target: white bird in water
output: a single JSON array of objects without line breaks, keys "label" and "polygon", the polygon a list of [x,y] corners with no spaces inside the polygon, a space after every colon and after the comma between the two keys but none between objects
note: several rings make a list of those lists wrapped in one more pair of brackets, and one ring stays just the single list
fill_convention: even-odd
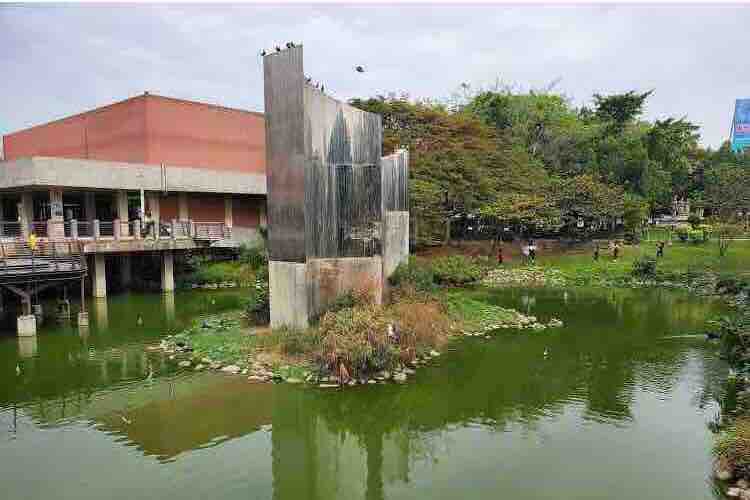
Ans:
[{"label": "white bird in water", "polygon": [[122,420],[125,424],[129,425],[133,422],[131,420],[127,419],[124,415],[120,415],[120,416]]},{"label": "white bird in water", "polygon": [[543,353],[544,360],[545,359],[547,359],[549,354],[549,352],[547,348],[546,347]]},{"label": "white bird in water", "polygon": [[19,376],[21,375],[21,369],[19,364],[17,364],[16,369],[16,375]]}]

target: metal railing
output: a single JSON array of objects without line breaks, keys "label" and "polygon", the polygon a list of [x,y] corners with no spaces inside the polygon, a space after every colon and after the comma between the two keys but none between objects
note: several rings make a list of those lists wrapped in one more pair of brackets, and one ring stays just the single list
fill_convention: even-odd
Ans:
[{"label": "metal railing", "polygon": [[5,237],[17,237],[21,236],[23,232],[21,223],[18,221],[0,221],[0,236]]},{"label": "metal railing", "polygon": [[231,235],[228,227],[222,222],[195,222],[194,224],[193,237],[198,240],[206,240],[215,241],[230,237]]},{"label": "metal railing", "polygon": [[0,221],[0,237],[19,239],[28,237],[33,232],[37,237],[49,241],[79,240],[79,238],[94,239],[103,238],[107,239],[130,238],[136,239],[156,237],[155,233],[158,226],[158,238],[191,239],[206,241],[214,241],[231,238],[231,228],[223,222],[197,222],[188,220],[153,223],[147,226],[140,220],[125,221],[115,220],[106,221],[100,220],[83,221],[74,219],[65,221],[34,221],[28,224],[25,229],[21,222],[13,221]]}]

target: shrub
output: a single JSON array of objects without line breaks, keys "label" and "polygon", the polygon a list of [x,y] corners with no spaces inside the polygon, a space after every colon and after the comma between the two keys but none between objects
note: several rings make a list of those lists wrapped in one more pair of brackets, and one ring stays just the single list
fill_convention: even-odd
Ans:
[{"label": "shrub", "polygon": [[733,425],[722,433],[717,440],[714,446],[713,451],[718,460],[726,464],[737,474],[744,477],[750,470],[750,419],[743,417],[736,420]]},{"label": "shrub", "polygon": [[254,284],[250,289],[246,308],[246,312],[249,319],[257,324],[265,324],[269,322],[270,318],[269,286],[268,282],[267,267],[263,267],[259,272]]},{"label": "shrub", "polygon": [[399,265],[389,279],[390,284],[399,287],[410,286],[420,292],[431,291],[435,289],[435,277],[433,269],[427,264],[419,262],[415,257],[410,256],[407,262]]},{"label": "shrub", "polygon": [[314,329],[301,329],[284,326],[273,330],[267,335],[259,336],[256,345],[268,349],[276,349],[284,355],[297,356],[308,354],[316,351],[320,348],[321,338],[318,331]]},{"label": "shrub", "polygon": [[677,227],[676,227],[675,231],[680,241],[687,242],[689,237],[689,230],[690,230],[689,226],[681,225]]},{"label": "shrub", "polygon": [[436,282],[443,285],[462,285],[475,282],[480,280],[484,273],[483,269],[478,260],[459,255],[436,258],[432,263],[433,274]]},{"label": "shrub", "polygon": [[445,306],[434,300],[425,300],[416,296],[411,299],[405,299],[390,308],[389,313],[394,318],[395,328],[395,337],[399,347],[399,357],[404,362],[412,362],[417,354],[422,354],[443,344],[451,329],[452,325]]},{"label": "shrub", "polygon": [[643,278],[653,278],[656,276],[657,266],[657,262],[654,258],[650,257],[641,257],[634,260],[633,264],[632,275]]},{"label": "shrub", "polygon": [[345,380],[352,376],[359,376],[396,366],[399,360],[399,351],[388,336],[388,322],[384,309],[376,304],[360,307],[348,308],[335,312],[328,312],[320,319],[319,334],[321,338],[321,349],[318,355],[318,363],[330,372],[338,374],[340,379]]},{"label": "shrub", "polygon": [[263,245],[250,246],[246,244],[242,244],[239,249],[239,261],[244,264],[248,264],[253,269],[258,269],[268,264],[268,259],[266,250]]},{"label": "shrub", "polygon": [[694,229],[698,227],[701,223],[701,217],[700,217],[695,213],[691,213],[688,218],[687,221]]}]

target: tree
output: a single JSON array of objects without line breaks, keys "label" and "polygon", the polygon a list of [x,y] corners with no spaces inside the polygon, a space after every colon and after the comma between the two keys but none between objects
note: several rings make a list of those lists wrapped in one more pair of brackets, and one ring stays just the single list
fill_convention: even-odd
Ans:
[{"label": "tree", "polygon": [[633,122],[636,118],[642,114],[644,104],[646,100],[653,92],[653,90],[641,94],[631,91],[621,94],[613,94],[608,96],[604,96],[600,94],[594,94],[594,113],[600,121],[611,123],[615,129],[620,130],[627,124]]},{"label": "tree", "polygon": [[743,166],[729,164],[712,168],[705,173],[705,195],[706,201],[724,222],[734,219],[739,211],[747,213],[750,209],[750,169]]}]

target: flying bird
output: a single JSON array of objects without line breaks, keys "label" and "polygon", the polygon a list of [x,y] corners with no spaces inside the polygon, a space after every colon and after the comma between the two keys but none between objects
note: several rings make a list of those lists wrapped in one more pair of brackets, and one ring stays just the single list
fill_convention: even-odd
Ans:
[{"label": "flying bird", "polygon": [[359,73],[364,73],[365,71],[365,69],[360,65],[359,65],[355,67],[355,71]]}]

